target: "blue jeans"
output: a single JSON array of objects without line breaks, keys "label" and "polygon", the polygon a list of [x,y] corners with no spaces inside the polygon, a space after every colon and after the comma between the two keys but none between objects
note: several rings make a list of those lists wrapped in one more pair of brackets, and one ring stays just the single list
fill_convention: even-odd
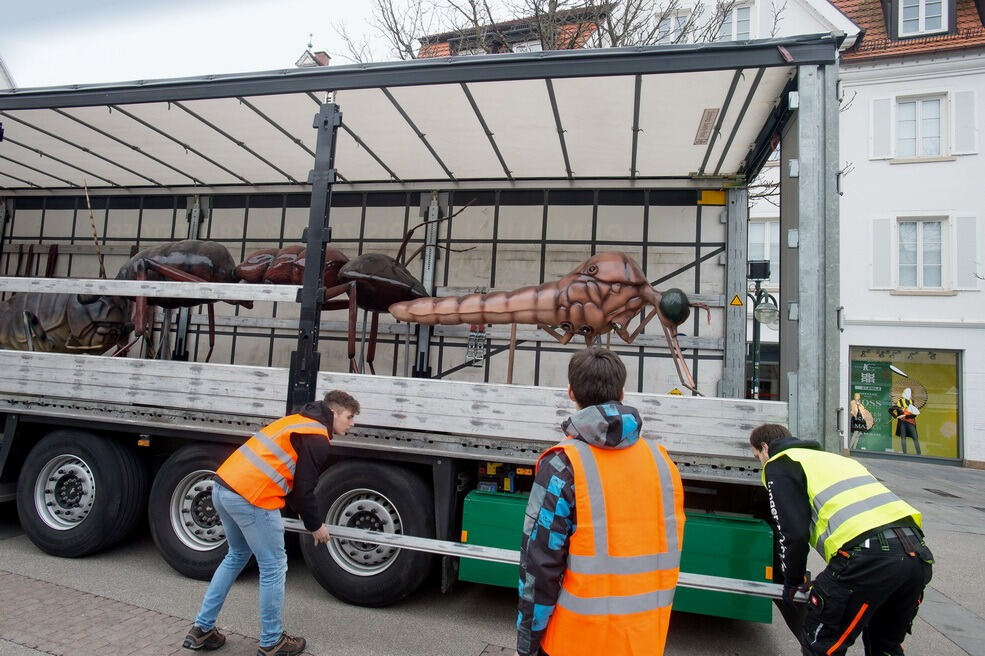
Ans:
[{"label": "blue jeans", "polygon": [[260,572],[259,604],[261,625],[260,646],[267,647],[277,642],[283,633],[282,616],[287,560],[284,544],[284,526],[279,510],[267,510],[253,505],[237,494],[216,483],[212,489],[212,501],[224,528],[229,548],[227,554],[216,570],[207,589],[199,612],[195,619],[195,625],[206,631],[214,627],[219,613],[231,586],[247,563],[251,555],[255,555]]}]

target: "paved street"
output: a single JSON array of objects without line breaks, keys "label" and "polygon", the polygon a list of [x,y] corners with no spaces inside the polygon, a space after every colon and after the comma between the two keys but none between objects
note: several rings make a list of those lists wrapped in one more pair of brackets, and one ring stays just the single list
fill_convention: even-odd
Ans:
[{"label": "paved street", "polygon": [[[37,550],[20,531],[13,503],[0,504],[0,656],[120,654],[191,654],[178,646],[197,609],[206,584],[181,577],[160,559],[146,529],[118,548],[79,560],[53,558]],[[432,586],[393,608],[371,609],[348,606],[332,598],[309,576],[299,555],[290,560],[285,615],[287,630],[306,635],[310,654],[377,656],[499,656],[512,654],[515,591],[471,584],[458,584],[453,592],[443,596]],[[980,568],[985,551],[985,471],[881,459],[865,459],[865,463],[880,478],[924,512],[928,538],[938,562],[920,614],[906,645],[908,654],[944,656],[985,655],[985,577]],[[667,656],[698,655],[794,654],[798,651],[778,617],[769,625],[674,613]],[[219,654],[254,655],[258,625],[256,614],[257,575],[248,571],[233,589],[219,622],[229,641]],[[821,563],[815,556],[810,569],[820,571]],[[857,645],[848,653],[857,656],[863,652]]]}]

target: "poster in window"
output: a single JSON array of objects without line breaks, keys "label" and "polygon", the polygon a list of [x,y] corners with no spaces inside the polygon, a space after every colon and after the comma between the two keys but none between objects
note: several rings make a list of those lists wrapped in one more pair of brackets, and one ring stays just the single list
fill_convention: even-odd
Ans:
[{"label": "poster in window", "polygon": [[958,353],[954,351],[871,347],[850,347],[851,373],[849,399],[849,449],[948,458],[959,458],[959,407]]}]

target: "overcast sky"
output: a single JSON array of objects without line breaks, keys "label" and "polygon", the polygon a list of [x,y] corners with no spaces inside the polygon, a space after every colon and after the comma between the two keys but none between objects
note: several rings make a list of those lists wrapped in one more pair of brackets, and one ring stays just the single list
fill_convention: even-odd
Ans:
[{"label": "overcast sky", "polygon": [[[353,34],[369,34],[370,0],[0,0],[0,52],[18,88],[191,76],[205,74],[290,69],[305,49],[311,32],[315,51],[343,52],[333,25],[343,20]],[[350,63],[336,57],[333,63]],[[376,59],[386,59],[385,54],[377,54]]]}]

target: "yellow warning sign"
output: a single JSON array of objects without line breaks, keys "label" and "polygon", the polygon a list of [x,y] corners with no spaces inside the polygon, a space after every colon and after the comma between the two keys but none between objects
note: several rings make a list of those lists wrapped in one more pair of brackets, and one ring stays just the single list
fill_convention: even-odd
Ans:
[{"label": "yellow warning sign", "polygon": [[743,302],[739,295],[737,293],[730,302],[731,307],[732,306],[743,306]]},{"label": "yellow warning sign", "polygon": [[670,396],[671,395],[683,395],[682,391],[678,388],[676,387],[669,391]]}]

